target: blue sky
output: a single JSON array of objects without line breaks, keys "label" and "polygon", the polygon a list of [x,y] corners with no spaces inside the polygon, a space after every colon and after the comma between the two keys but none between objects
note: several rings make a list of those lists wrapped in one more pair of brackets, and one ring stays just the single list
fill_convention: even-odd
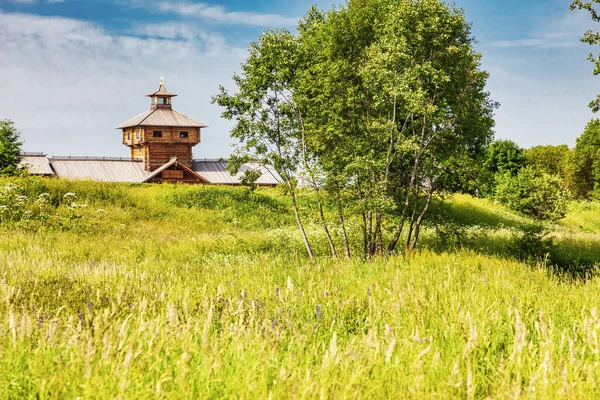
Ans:
[{"label": "blue sky", "polygon": [[[245,58],[247,46],[266,28],[286,26],[293,29],[298,19],[313,2],[321,8],[330,8],[336,2],[295,0],[281,1],[209,0],[205,1],[117,0],[0,0],[0,74],[4,95],[0,97],[0,117],[15,120],[22,132],[26,151],[43,151],[53,155],[87,155],[128,156],[128,149],[120,143],[120,136],[115,126],[147,109],[148,101],[142,96],[155,88],[163,75],[168,89],[179,94],[174,103],[176,109],[210,125],[203,133],[202,143],[193,150],[196,157],[222,157],[230,153],[229,122],[220,118],[220,108],[209,103],[219,84],[231,87],[231,78]],[[496,137],[511,139],[525,147],[541,144],[573,144],[593,114],[586,107],[600,90],[600,77],[592,77],[593,66],[585,59],[592,49],[578,41],[584,30],[594,27],[585,13],[568,11],[570,0],[457,0],[456,4],[465,9],[482,53],[484,67],[491,75],[488,86],[493,98],[502,104],[496,115]]]}]

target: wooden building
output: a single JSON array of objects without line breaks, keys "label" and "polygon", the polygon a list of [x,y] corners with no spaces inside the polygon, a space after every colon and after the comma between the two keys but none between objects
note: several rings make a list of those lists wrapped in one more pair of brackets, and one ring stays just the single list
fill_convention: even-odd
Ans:
[{"label": "wooden building", "polygon": [[281,178],[273,168],[252,163],[244,164],[237,175],[233,176],[227,171],[227,163],[224,159],[212,160],[193,160],[192,148],[201,142],[201,134],[206,125],[173,109],[173,99],[177,95],[166,90],[161,79],[158,89],[146,96],[150,98],[150,109],[115,127],[122,131],[122,143],[130,148],[130,158],[98,157],[48,157],[42,153],[24,153],[21,165],[36,175],[55,176],[60,178],[115,182],[155,183],[168,182],[177,183],[235,185],[241,184],[241,176],[247,170],[255,170],[262,174],[255,184],[265,186],[275,186],[281,182]]},{"label": "wooden building", "polygon": [[116,129],[122,129],[122,142],[130,148],[132,159],[143,159],[145,171],[153,172],[160,169],[160,173],[155,174],[154,181],[175,181],[191,183],[208,183],[191,170],[192,164],[192,148],[201,141],[201,130],[208,126],[173,109],[173,100],[177,95],[168,91],[164,86],[162,78],[158,89],[145,97],[150,97],[150,109],[119,125]]}]

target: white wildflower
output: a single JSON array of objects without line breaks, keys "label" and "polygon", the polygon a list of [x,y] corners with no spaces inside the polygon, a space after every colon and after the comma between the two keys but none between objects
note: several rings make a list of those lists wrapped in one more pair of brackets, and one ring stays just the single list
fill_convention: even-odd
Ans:
[{"label": "white wildflower", "polygon": [[27,200],[27,196],[21,195],[17,195],[16,198],[17,201],[23,202]]},{"label": "white wildflower", "polygon": [[98,209],[97,212],[98,213],[106,213],[106,210],[102,209]]},{"label": "white wildflower", "polygon": [[7,185],[6,185],[1,189],[5,192],[10,192],[19,188],[15,185],[13,184],[9,184]]},{"label": "white wildflower", "polygon": [[67,199],[65,200],[71,199],[75,199],[78,197],[73,193],[69,192],[64,195],[63,194],[63,199]]}]

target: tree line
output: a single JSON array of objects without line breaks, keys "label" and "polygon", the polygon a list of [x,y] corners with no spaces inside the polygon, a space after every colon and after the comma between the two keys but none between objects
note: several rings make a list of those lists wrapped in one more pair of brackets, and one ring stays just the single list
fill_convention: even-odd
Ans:
[{"label": "tree line", "polygon": [[497,199],[516,211],[541,219],[556,220],[562,218],[566,213],[568,199],[600,201],[600,120],[592,119],[578,138],[573,149],[566,145],[539,145],[526,150],[509,140],[499,140],[492,143],[488,149],[481,165],[482,169],[478,185],[483,191],[483,195]]}]

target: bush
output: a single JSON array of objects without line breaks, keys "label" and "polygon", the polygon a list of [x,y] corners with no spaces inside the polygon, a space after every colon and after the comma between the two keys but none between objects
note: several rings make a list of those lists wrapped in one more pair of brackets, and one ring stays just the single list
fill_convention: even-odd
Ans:
[{"label": "bush", "polygon": [[541,224],[531,224],[524,227],[521,235],[515,235],[510,244],[510,250],[512,251],[513,255],[522,260],[548,260],[554,252],[554,243],[553,238],[549,235],[549,231]]},{"label": "bush", "polygon": [[524,167],[516,176],[506,173],[497,177],[496,198],[500,203],[504,204],[513,210],[522,214],[543,220],[547,220],[556,221],[561,219],[566,215],[569,197],[569,191],[563,186],[560,178],[553,175],[543,174],[539,174],[531,167]]}]

